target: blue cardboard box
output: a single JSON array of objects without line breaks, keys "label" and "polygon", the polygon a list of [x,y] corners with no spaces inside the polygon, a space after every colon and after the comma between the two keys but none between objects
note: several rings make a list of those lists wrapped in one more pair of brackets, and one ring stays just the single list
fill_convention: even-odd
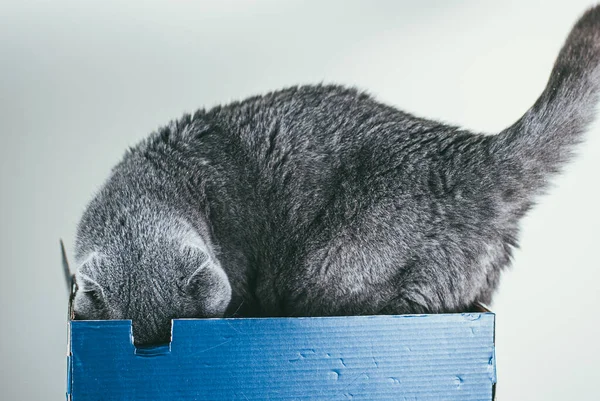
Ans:
[{"label": "blue cardboard box", "polygon": [[494,349],[494,314],[488,312],[456,314],[296,318],[204,319],[173,320],[170,344],[149,348],[136,348],[132,342],[131,321],[73,321],[70,307],[68,327],[67,401],[150,400],[209,400],[214,401],[237,400],[247,401],[280,400],[408,400],[491,401],[496,380]]},{"label": "blue cardboard box", "polygon": [[151,349],[136,349],[131,343],[131,325],[129,321],[71,321],[68,363],[68,383],[67,398],[73,401],[104,400],[407,400],[492,400],[492,387],[495,382],[494,345],[493,341],[494,315],[490,313],[436,315],[303,318],[178,320],[173,321],[173,335],[171,344]]}]

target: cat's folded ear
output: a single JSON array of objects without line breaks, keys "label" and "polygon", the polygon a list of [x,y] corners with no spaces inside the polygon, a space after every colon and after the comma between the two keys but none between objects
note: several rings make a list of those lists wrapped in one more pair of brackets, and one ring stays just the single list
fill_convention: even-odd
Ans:
[{"label": "cat's folded ear", "polygon": [[86,257],[79,265],[76,272],[75,277],[78,289],[78,291],[89,291],[98,290],[102,291],[101,287],[94,277],[98,275],[100,269],[101,259],[100,255],[94,251]]},{"label": "cat's folded ear", "polygon": [[102,319],[106,312],[106,301],[105,292],[101,285],[93,278],[96,270],[100,261],[98,256],[94,254],[88,257],[79,266],[75,275],[77,290],[74,301],[75,319]]},{"label": "cat's folded ear", "polygon": [[92,278],[85,274],[81,273],[76,275],[76,280],[78,289],[77,292],[87,293],[96,292],[104,298],[104,291],[101,285],[96,281]]},{"label": "cat's folded ear", "polygon": [[196,267],[191,274],[185,278],[183,289],[185,293],[191,300],[196,310],[190,312],[199,317],[222,317],[231,300],[231,286],[227,275],[220,265],[205,253],[198,249],[194,253],[193,257],[189,259],[191,262],[190,266]]}]

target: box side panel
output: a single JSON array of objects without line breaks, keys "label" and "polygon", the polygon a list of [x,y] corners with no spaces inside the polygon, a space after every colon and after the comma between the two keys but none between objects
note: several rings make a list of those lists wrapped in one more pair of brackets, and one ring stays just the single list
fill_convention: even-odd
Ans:
[{"label": "box side panel", "polygon": [[100,394],[103,400],[345,400],[491,400],[495,373],[493,353],[494,314],[474,314],[461,315],[390,316],[321,318],[175,320],[172,345],[157,352],[136,353],[131,341],[130,322],[72,322],[73,384],[73,401],[97,400]]}]

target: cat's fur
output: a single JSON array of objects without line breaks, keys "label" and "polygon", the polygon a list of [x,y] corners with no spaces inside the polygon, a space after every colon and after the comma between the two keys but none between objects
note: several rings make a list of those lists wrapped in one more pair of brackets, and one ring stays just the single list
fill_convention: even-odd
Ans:
[{"label": "cat's fur", "polygon": [[171,318],[218,316],[296,316],[446,312],[467,310],[476,302],[489,303],[502,271],[510,262],[511,248],[517,245],[518,223],[552,175],[562,166],[594,115],[600,80],[600,7],[589,10],[575,26],[558,57],[547,86],[533,107],[510,128],[489,137],[413,116],[380,103],[362,92],[337,86],[301,86],[278,91],[182,117],[130,150],[88,207],[79,225],[76,247],[78,293],[75,298],[75,314],[78,319],[132,319],[136,344],[169,341]]}]

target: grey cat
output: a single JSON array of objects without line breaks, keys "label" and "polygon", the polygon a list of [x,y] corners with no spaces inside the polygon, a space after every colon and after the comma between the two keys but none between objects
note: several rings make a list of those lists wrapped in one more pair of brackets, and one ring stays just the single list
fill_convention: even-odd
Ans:
[{"label": "grey cat", "polygon": [[78,290],[74,302],[75,319],[132,319],[134,340],[138,346],[169,341],[171,318],[238,316],[305,316],[375,314],[435,313],[469,310],[477,302],[490,303],[502,270],[510,263],[512,248],[517,246],[519,222],[546,185],[548,178],[559,171],[594,116],[600,80],[600,7],[588,10],[573,29],[559,55],[548,84],[536,103],[514,124],[496,135],[482,135],[414,116],[390,107],[355,89],[323,85],[294,87],[188,115],[152,134],[149,138],[128,151],[86,210],[78,227],[76,253]]}]

